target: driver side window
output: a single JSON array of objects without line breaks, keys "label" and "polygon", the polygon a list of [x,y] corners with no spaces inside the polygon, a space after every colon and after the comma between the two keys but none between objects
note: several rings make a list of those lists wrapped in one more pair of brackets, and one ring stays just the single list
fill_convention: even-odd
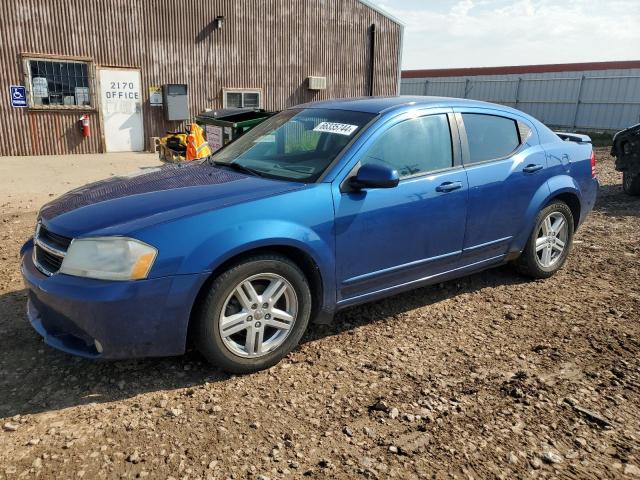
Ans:
[{"label": "driver side window", "polygon": [[396,169],[401,179],[412,176],[453,167],[453,155],[450,128],[446,114],[437,114],[406,120],[391,127],[378,138],[361,159],[361,163],[380,163],[388,165]]}]

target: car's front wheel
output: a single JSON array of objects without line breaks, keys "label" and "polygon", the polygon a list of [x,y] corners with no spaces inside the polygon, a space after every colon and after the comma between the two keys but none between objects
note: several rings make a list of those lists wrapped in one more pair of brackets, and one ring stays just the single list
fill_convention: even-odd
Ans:
[{"label": "car's front wheel", "polygon": [[574,219],[570,208],[563,202],[558,201],[550,204],[541,210],[537,217],[535,227],[521,255],[515,263],[520,272],[534,278],[548,278],[558,271],[565,263],[571,247],[574,229]]},{"label": "car's front wheel", "polygon": [[311,310],[311,292],[305,275],[294,263],[284,256],[273,254],[265,254],[246,259],[227,270],[213,281],[200,306],[195,319],[195,342],[200,352],[211,362],[232,373],[248,373],[267,368],[275,364],[292,350],[298,343],[307,327]]}]

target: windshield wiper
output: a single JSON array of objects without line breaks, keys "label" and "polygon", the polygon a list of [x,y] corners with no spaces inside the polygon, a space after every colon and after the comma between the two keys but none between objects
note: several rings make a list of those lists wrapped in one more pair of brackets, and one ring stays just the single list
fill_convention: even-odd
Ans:
[{"label": "windshield wiper", "polygon": [[237,171],[260,177],[264,177],[264,174],[256,170],[237,163],[231,162],[232,163],[219,162],[213,161],[213,164],[217,166],[224,166],[232,169]]}]

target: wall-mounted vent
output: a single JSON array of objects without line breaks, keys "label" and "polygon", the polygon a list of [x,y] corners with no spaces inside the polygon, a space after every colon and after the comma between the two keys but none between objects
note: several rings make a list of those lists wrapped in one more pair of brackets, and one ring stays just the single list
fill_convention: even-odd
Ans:
[{"label": "wall-mounted vent", "polygon": [[327,87],[327,82],[326,77],[313,76],[309,76],[311,77],[308,77],[308,88],[311,90],[325,90]]}]

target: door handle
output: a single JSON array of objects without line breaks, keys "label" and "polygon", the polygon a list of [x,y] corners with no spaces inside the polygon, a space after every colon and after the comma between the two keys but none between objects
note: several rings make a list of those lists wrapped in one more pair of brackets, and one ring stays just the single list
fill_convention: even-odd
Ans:
[{"label": "door handle", "polygon": [[543,165],[537,164],[530,164],[523,168],[523,172],[526,173],[534,173],[542,169],[543,169]]},{"label": "door handle", "polygon": [[462,188],[462,182],[457,181],[459,182],[445,182],[435,188],[437,192],[449,192]]}]

